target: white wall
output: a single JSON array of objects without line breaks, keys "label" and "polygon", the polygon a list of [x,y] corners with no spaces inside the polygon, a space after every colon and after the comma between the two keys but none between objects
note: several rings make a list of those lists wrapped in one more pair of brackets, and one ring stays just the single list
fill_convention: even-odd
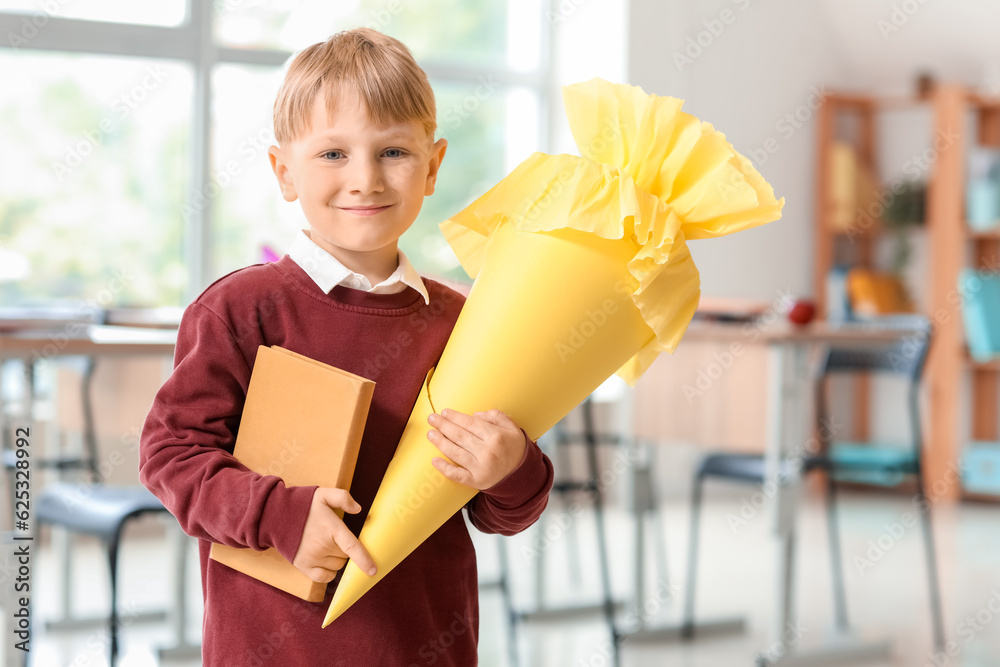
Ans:
[{"label": "white wall", "polygon": [[[812,295],[814,156],[816,136],[814,113],[805,106],[821,85],[836,86],[844,83],[843,69],[819,3],[788,0],[705,0],[695,3],[682,0],[632,0],[629,20],[628,81],[652,93],[685,98],[685,110],[707,121],[726,134],[737,149],[751,159],[785,203],[782,220],[721,239],[692,242],[690,247],[702,274],[702,290],[704,295],[753,298],[771,301],[779,290],[801,295]],[[805,122],[787,120],[786,115],[798,112]]]}]

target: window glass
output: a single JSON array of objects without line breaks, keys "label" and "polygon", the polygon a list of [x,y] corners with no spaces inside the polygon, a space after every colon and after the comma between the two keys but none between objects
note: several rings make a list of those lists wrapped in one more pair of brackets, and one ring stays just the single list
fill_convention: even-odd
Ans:
[{"label": "window glass", "polygon": [[[508,8],[505,2],[473,3],[454,0],[320,0],[219,0],[215,3],[217,40],[226,46],[283,49],[295,52],[313,43],[324,40],[337,31],[365,25],[398,38],[408,46],[421,64],[449,61],[469,66],[504,65],[507,59],[507,32]],[[523,63],[524,55],[522,51],[517,62]]]},{"label": "window glass", "polygon": [[186,16],[186,0],[157,0],[153,2],[139,2],[135,0],[0,0],[0,11],[8,11],[55,16],[62,18],[162,26],[176,26],[182,24]]},{"label": "window glass", "polygon": [[269,164],[267,148],[274,143],[272,124],[272,106],[283,74],[278,69],[233,65],[219,65],[212,74],[213,108],[212,179],[203,192],[212,202],[213,278],[239,268],[264,261],[267,247],[281,255],[301,223],[298,206],[289,206],[283,200]]},{"label": "window glass", "polygon": [[506,97],[510,92],[500,87],[491,88],[475,83],[432,81],[438,109],[438,136],[448,140],[448,149],[438,177],[434,195],[425,199],[423,207],[414,225],[400,240],[400,246],[422,274],[468,281],[467,277],[438,228],[438,224],[463,208],[494,185],[505,173],[507,147],[505,143]]},{"label": "window glass", "polygon": [[[213,208],[214,275],[219,275],[266,259],[265,245],[281,257],[298,230],[308,226],[297,202],[288,204],[281,197],[266,154],[267,146],[274,142],[270,112],[281,75],[277,70],[230,65],[218,67],[213,78],[214,107],[213,184],[207,194],[217,191]],[[438,109],[438,138],[445,137],[449,143],[434,195],[426,198],[416,223],[401,239],[400,246],[421,273],[462,279],[466,276],[436,226],[494,185],[507,171],[538,148],[538,97],[531,89],[502,87],[491,81],[459,82],[432,81]]]},{"label": "window glass", "polygon": [[51,303],[61,301],[94,301],[101,305],[180,305],[188,274],[183,249],[183,206],[190,163],[190,127],[192,75],[188,66],[156,60],[0,50],[0,65],[6,87],[18,93],[0,97],[0,155],[0,169],[0,303],[6,304]]}]

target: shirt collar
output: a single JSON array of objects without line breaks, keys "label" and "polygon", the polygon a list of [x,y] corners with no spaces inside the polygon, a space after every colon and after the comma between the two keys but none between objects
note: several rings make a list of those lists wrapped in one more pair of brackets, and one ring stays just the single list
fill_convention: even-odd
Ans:
[{"label": "shirt collar", "polygon": [[397,249],[398,255],[398,266],[390,276],[373,287],[365,275],[351,271],[328,252],[319,246],[302,230],[296,236],[288,252],[289,257],[299,265],[324,293],[329,293],[334,287],[341,285],[374,293],[392,293],[401,291],[407,286],[411,287],[421,294],[426,304],[430,304],[430,296],[421,277],[402,251]]}]

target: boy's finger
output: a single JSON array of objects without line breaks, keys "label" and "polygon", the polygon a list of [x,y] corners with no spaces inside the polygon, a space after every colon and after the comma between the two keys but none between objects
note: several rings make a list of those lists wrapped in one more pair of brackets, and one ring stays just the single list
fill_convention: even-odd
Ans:
[{"label": "boy's finger", "polygon": [[316,566],[335,572],[343,568],[347,560],[346,556],[329,555],[322,558],[317,561]]},{"label": "boy's finger", "polygon": [[[482,431],[482,426],[479,419],[461,412],[450,409],[444,409],[439,414],[443,419],[445,424],[450,423],[475,436],[481,439],[486,435]],[[436,420],[432,425],[440,428]]]},{"label": "boy's finger", "polygon": [[432,465],[444,476],[450,480],[468,486],[475,488],[474,484],[475,480],[472,474],[468,470],[439,457],[435,457],[432,461]]},{"label": "boy's finger", "polygon": [[355,514],[361,511],[361,506],[351,496],[347,490],[343,489],[328,487],[320,487],[317,492],[322,494],[321,498],[324,503],[333,509],[341,509],[350,514]]},{"label": "boy's finger", "polygon": [[304,572],[309,579],[317,583],[328,583],[334,579],[336,575],[336,571],[321,567],[311,567],[304,571]]},{"label": "boy's finger", "polygon": [[498,409],[494,409],[481,413],[477,413],[482,419],[495,425],[508,428],[519,429],[516,423],[505,413]]},{"label": "boy's finger", "polygon": [[459,425],[437,414],[433,414],[428,417],[428,423],[443,434],[448,439],[456,443],[461,443],[476,437],[475,435]]},{"label": "boy's finger", "polygon": [[373,560],[359,540],[343,523],[334,527],[334,541],[342,550],[359,568],[370,576],[376,574],[376,566]]},{"label": "boy's finger", "polygon": [[467,467],[478,461],[473,452],[457,444],[440,433],[432,430],[428,432],[428,439],[442,454],[446,456],[453,462],[461,466]]}]

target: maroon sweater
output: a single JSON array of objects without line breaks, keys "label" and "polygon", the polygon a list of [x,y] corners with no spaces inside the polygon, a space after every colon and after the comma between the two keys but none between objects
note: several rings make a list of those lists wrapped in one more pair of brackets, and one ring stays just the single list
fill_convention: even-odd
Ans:
[{"label": "maroon sweater", "polygon": [[[475,552],[460,511],[328,628],[320,628],[337,582],[330,585],[324,603],[307,603],[208,559],[210,542],[257,549],[274,547],[290,561],[295,557],[315,487],[286,487],[279,478],[252,473],[231,456],[258,345],[275,344],[376,381],[351,491],[363,511],[344,520],[358,534],[427,373],[437,363],[465,299],[459,293],[428,279],[429,305],[412,287],[396,294],[373,294],[340,286],[325,295],[295,262],[285,255],[279,262],[240,269],[214,283],[187,308],[180,326],[173,373],[157,394],[143,429],[140,452],[140,479],[176,517],[186,533],[199,538],[204,601],[203,658],[206,667],[380,666],[451,665],[466,667],[477,663],[478,595]],[[543,511],[552,482],[552,464],[530,440],[522,464],[496,486],[475,496],[466,509],[471,523],[483,532],[513,534],[532,524]]]}]

